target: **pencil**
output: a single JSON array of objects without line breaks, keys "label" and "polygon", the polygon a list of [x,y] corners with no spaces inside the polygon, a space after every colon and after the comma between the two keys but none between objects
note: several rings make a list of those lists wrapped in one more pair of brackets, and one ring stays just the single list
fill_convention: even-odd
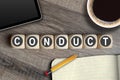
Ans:
[{"label": "pencil", "polygon": [[53,72],[54,72],[59,69],[63,67],[65,65],[71,62],[77,58],[78,56],[79,55],[75,54],[70,57],[64,60],[51,68],[50,71],[46,71],[45,74],[45,76],[47,76]]}]

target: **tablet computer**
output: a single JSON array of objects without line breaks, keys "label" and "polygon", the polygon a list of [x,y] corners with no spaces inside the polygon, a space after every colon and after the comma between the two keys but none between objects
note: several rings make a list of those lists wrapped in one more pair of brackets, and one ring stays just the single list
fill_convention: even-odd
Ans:
[{"label": "tablet computer", "polygon": [[0,0],[0,30],[6,29],[17,26],[18,25],[24,24],[25,23],[32,22],[38,20],[42,19],[41,18],[41,12],[40,7],[37,0]]}]

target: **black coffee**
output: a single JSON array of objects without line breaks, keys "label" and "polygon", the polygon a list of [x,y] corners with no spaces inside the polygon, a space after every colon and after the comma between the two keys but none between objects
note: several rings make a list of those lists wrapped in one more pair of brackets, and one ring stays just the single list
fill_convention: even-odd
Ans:
[{"label": "black coffee", "polygon": [[106,21],[114,21],[120,18],[120,0],[95,0],[93,4],[93,10],[95,15],[100,19]]}]

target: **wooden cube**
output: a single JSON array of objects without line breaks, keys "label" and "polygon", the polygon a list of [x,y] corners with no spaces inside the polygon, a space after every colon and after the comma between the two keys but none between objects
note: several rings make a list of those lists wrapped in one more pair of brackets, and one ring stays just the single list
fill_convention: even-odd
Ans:
[{"label": "wooden cube", "polygon": [[19,34],[15,34],[17,35],[13,35],[11,38],[11,46],[16,49],[24,49],[25,47],[25,35]]},{"label": "wooden cube", "polygon": [[26,48],[29,49],[39,49],[40,48],[39,43],[39,35],[27,35],[26,38]]},{"label": "wooden cube", "polygon": [[112,35],[106,34],[105,35],[99,36],[99,43],[98,48],[112,48],[113,42],[113,40]]},{"label": "wooden cube", "polygon": [[55,48],[58,49],[68,49],[68,35],[56,35],[55,38]]},{"label": "wooden cube", "polygon": [[84,38],[84,48],[92,49],[93,48],[97,48],[98,43],[97,39],[97,35],[93,34],[87,34],[89,35],[85,35]]},{"label": "wooden cube", "polygon": [[81,34],[73,34],[75,35],[70,35],[69,38],[69,48],[72,49],[81,49],[83,46],[83,38]]},{"label": "wooden cube", "polygon": [[43,49],[54,49],[54,36],[52,35],[44,35],[42,37],[41,35],[41,40],[40,41],[42,50]]}]

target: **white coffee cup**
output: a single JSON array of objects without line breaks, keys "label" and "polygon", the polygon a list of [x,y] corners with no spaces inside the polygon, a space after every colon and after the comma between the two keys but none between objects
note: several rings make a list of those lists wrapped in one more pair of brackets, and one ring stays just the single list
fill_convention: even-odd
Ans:
[{"label": "white coffee cup", "polygon": [[[106,21],[99,18],[95,15],[93,9],[93,5],[95,0],[88,0],[87,3],[87,11],[89,16],[94,23],[102,27],[107,28],[112,28],[116,27],[120,25],[120,18],[116,19],[118,20],[112,21]],[[108,3],[109,3],[109,2],[108,1]],[[102,6],[102,5],[101,4],[101,6]]]}]

